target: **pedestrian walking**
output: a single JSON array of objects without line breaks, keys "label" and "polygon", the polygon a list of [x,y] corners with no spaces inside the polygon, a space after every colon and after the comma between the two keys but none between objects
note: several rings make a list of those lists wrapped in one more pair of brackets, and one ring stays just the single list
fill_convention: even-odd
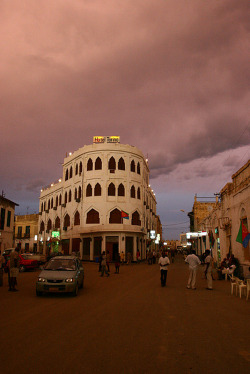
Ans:
[{"label": "pedestrian walking", "polygon": [[116,268],[115,273],[118,274],[119,274],[120,264],[120,257],[119,253],[116,253],[115,260],[115,270]]},{"label": "pedestrian walking", "polygon": [[140,252],[141,251],[137,250],[136,259],[137,257],[137,263],[140,263]]},{"label": "pedestrian walking", "polygon": [[123,265],[125,261],[125,255],[123,251],[122,251],[120,256],[120,260]]},{"label": "pedestrian walking", "polygon": [[207,280],[207,288],[208,290],[212,290],[213,289],[212,282],[212,265],[213,259],[210,253],[210,251],[208,248],[205,252],[206,257],[205,258],[205,267],[206,265],[205,273]]},{"label": "pedestrian walking", "polygon": [[0,251],[0,286],[3,286],[3,270],[4,262],[4,258],[1,253],[1,249]]},{"label": "pedestrian walking", "polygon": [[130,252],[128,252],[127,255],[127,264],[131,264],[132,256]]},{"label": "pedestrian walking", "polygon": [[109,274],[106,267],[106,256],[105,251],[102,252],[102,256],[101,269],[102,267],[101,273],[101,277],[103,277],[105,271],[105,275],[106,273],[108,278]]},{"label": "pedestrian walking", "polygon": [[198,257],[195,253],[195,250],[191,250],[191,254],[190,254],[186,257],[185,262],[189,264],[189,276],[187,286],[188,289],[193,288],[191,289],[196,289],[196,276],[198,267],[201,263]]},{"label": "pedestrian walking", "polygon": [[10,256],[9,265],[10,276],[9,291],[18,291],[16,288],[17,282],[17,278],[19,274],[19,248],[17,247],[16,246],[15,251],[11,252]]},{"label": "pedestrian walking", "polygon": [[161,285],[163,288],[166,284],[166,282],[167,276],[168,266],[170,263],[169,259],[165,254],[165,252],[162,252],[162,256],[159,259],[159,260],[158,264],[160,265],[161,277]]}]

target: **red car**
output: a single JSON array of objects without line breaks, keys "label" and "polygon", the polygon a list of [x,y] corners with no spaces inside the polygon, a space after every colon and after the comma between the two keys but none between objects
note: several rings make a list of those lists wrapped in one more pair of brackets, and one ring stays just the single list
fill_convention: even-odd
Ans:
[{"label": "red car", "polygon": [[[37,268],[38,268],[38,261],[33,259],[30,259],[30,257],[25,255],[26,254],[21,254],[20,256],[19,254],[20,264],[19,271],[33,270]],[[8,272],[9,264],[9,260],[10,262],[9,258],[5,266],[5,271]]]}]

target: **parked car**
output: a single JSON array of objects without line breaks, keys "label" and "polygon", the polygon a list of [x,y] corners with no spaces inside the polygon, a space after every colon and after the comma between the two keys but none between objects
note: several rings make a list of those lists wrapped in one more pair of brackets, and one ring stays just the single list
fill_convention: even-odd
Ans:
[{"label": "parked car", "polygon": [[79,288],[83,288],[84,282],[84,270],[82,264],[80,260],[74,256],[54,256],[46,265],[40,274],[36,283],[36,295],[40,296],[44,293],[71,293],[75,296],[77,296]]},{"label": "parked car", "polygon": [[51,259],[57,256],[63,256],[63,253],[59,252],[51,252],[47,257],[47,262]]},{"label": "parked car", "polygon": [[46,261],[46,256],[42,254],[36,253],[24,253],[24,255],[25,255],[27,259],[31,259],[39,261],[38,262],[38,264],[44,264]]},{"label": "parked car", "polygon": [[[37,267],[38,269],[38,261],[33,259],[31,259],[24,254],[19,255],[19,271],[22,272],[28,270],[35,270]],[[7,263],[6,263],[4,268],[5,272],[8,272],[9,264],[10,260],[8,259]]]}]

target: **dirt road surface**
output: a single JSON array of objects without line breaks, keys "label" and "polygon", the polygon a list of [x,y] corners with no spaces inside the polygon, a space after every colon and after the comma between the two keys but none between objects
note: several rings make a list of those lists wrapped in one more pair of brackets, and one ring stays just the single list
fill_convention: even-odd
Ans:
[{"label": "dirt road surface", "polygon": [[5,374],[69,374],[82,373],[86,374],[113,373],[117,374],[190,373],[210,373],[216,374],[227,373],[242,374],[250,372],[250,300],[230,295],[230,281],[214,281],[214,291],[207,290],[201,267],[197,279],[197,290],[186,289],[188,267],[181,258],[177,258],[176,262],[170,265],[166,288],[160,287],[160,273],[158,265],[136,264],[121,266],[120,275],[114,274],[114,265],[111,265],[111,276],[101,278],[96,263],[84,263],[85,275],[85,286],[76,297],[65,295],[52,295],[35,297],[35,283],[40,271],[21,273],[18,282],[19,292],[8,292],[7,275],[4,275],[4,286],[0,288],[0,373]]}]

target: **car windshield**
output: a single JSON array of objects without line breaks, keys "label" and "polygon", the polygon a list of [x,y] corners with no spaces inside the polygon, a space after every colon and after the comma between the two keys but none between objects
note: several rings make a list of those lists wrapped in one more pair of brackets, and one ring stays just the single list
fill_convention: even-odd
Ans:
[{"label": "car windshield", "polygon": [[44,269],[47,270],[63,270],[72,271],[76,270],[76,264],[74,260],[72,259],[63,259],[58,258],[54,259],[51,259],[48,263]]}]

